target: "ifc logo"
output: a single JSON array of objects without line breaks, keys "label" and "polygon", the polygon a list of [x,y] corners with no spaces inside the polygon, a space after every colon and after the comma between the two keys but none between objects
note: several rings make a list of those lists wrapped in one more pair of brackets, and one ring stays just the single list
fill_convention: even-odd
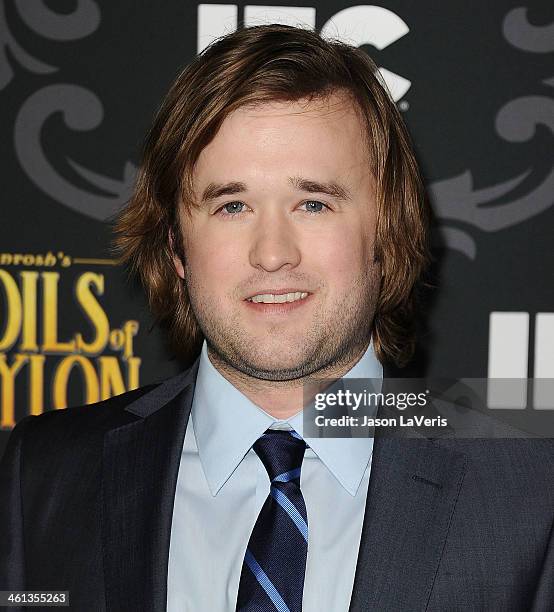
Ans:
[{"label": "ifc logo", "polygon": [[[321,36],[337,39],[355,46],[370,45],[382,50],[406,35],[409,31],[407,24],[395,13],[381,6],[367,5],[357,5],[339,11],[326,22],[321,29]],[[216,39],[237,29],[239,7],[234,4],[199,4],[197,19],[197,52],[199,53]],[[283,7],[252,5],[246,5],[244,9],[243,21],[246,27],[271,23],[299,26],[311,29],[315,28],[316,14],[316,7]],[[379,67],[379,71],[385,82],[395,102],[399,101],[407,92],[411,86],[411,81],[383,67]]]}]

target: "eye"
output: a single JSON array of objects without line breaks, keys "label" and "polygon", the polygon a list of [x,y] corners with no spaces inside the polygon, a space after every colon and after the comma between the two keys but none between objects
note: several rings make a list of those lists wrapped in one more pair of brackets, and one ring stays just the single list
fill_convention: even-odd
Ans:
[{"label": "eye", "polygon": [[319,201],[313,200],[308,200],[304,202],[303,201],[302,205],[306,205],[306,211],[310,214],[322,214],[326,213],[329,209],[325,204]]},{"label": "eye", "polygon": [[216,211],[216,214],[220,214],[223,216],[229,216],[227,217],[236,216],[240,213],[245,205],[244,203],[237,201],[233,201],[235,202],[230,202],[225,204],[221,208]]}]

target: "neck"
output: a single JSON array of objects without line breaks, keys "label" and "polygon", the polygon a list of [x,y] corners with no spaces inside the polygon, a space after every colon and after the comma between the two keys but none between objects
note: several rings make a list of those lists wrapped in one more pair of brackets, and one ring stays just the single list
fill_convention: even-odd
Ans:
[{"label": "neck", "polygon": [[317,393],[322,391],[326,385],[317,385],[311,378],[330,379],[340,378],[350,371],[361,358],[369,346],[369,340],[364,346],[357,349],[344,361],[333,364],[306,377],[284,381],[270,381],[252,377],[234,368],[224,361],[208,347],[208,354],[210,361],[223,377],[255,404],[278,420],[285,420],[298,413],[303,409],[305,402],[310,401]]}]

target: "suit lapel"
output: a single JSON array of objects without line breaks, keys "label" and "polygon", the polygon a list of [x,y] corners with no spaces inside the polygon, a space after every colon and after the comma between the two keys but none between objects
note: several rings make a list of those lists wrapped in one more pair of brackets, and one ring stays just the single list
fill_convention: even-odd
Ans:
[{"label": "suit lapel", "polygon": [[[107,611],[130,609],[160,612],[166,609],[168,558],[175,489],[185,432],[191,408],[199,358],[190,369],[144,395],[124,409],[137,420],[109,431],[104,438],[103,471],[103,542]],[[350,608],[350,612],[364,612],[368,609],[410,611],[425,609],[446,539],[449,525],[465,470],[465,456],[426,438],[409,439],[378,436],[375,440],[367,501]]]},{"label": "suit lapel", "polygon": [[440,446],[437,442],[424,438],[403,438],[378,436],[375,440],[367,501],[350,608],[350,612],[364,612],[368,610],[391,610],[411,612],[425,609],[446,540],[449,526],[465,470],[465,455]]},{"label": "suit lapel", "polygon": [[103,469],[103,542],[107,611],[128,609],[158,612],[166,609],[167,573],[171,525],[176,483],[186,427],[191,408],[199,359],[189,370],[157,387],[124,409],[138,419],[108,432],[104,440]]}]

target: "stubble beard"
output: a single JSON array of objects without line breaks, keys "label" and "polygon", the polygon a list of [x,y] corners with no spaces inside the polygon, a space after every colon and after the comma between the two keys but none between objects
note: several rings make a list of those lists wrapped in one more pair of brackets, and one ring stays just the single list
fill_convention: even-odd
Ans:
[{"label": "stubble beard", "polygon": [[210,360],[219,368],[228,373],[231,378],[235,376],[252,380],[298,385],[303,378],[314,377],[322,378],[342,375],[340,371],[360,357],[369,344],[380,282],[380,272],[375,266],[355,279],[350,292],[345,292],[342,299],[324,312],[316,311],[311,324],[297,341],[302,348],[293,366],[267,365],[267,350],[257,345],[245,329],[231,325],[232,317],[222,317],[220,313],[225,311],[213,299],[203,299],[201,288],[189,274],[184,274],[193,312],[206,339]]}]

